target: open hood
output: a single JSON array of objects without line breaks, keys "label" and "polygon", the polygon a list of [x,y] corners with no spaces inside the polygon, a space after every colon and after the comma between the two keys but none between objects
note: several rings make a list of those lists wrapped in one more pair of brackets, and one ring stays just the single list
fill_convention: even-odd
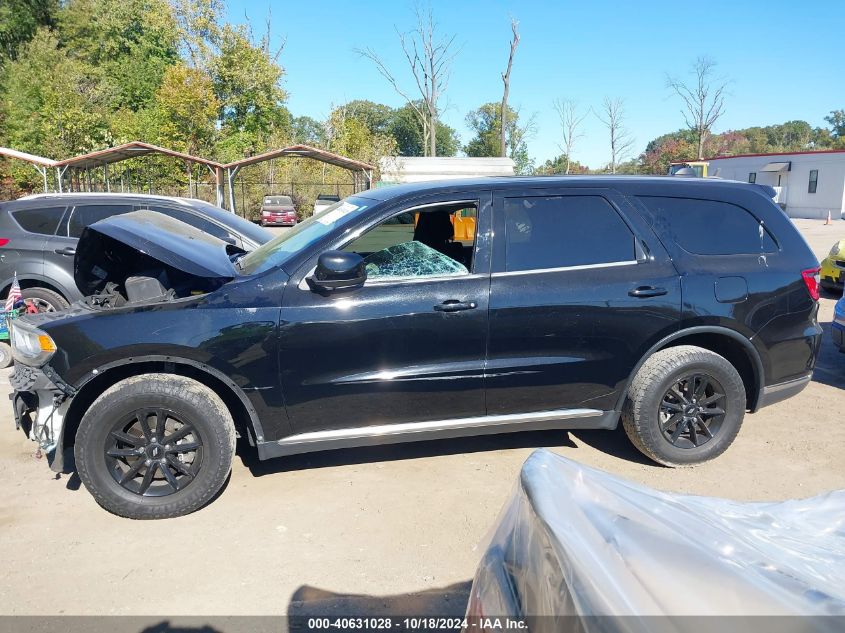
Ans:
[{"label": "open hood", "polygon": [[74,264],[74,280],[84,296],[98,293],[109,287],[124,290],[127,279],[138,277],[157,280],[164,290],[177,297],[210,292],[236,276],[231,256],[241,250],[192,226],[154,211],[142,210],[104,219],[85,228],[78,242]]}]

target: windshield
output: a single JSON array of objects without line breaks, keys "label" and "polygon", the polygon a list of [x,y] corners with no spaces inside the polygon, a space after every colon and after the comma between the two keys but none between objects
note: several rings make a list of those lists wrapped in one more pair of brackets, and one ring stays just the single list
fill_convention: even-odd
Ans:
[{"label": "windshield", "polygon": [[279,206],[292,205],[292,199],[288,196],[274,196],[270,197],[264,197],[264,204],[270,206]]},{"label": "windshield", "polygon": [[346,200],[332,204],[304,221],[253,251],[243,256],[238,262],[238,268],[242,274],[253,274],[260,273],[281,265],[293,254],[317,242],[340,226],[359,216],[359,214],[374,202],[364,198],[347,198]]}]

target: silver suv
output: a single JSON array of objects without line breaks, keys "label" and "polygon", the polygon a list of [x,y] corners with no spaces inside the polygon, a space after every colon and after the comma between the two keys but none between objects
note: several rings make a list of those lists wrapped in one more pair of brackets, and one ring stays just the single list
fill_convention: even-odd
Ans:
[{"label": "silver suv", "polygon": [[23,298],[28,299],[41,311],[61,310],[82,297],[74,281],[73,268],[77,241],[85,227],[105,218],[141,209],[150,209],[184,222],[246,250],[252,250],[271,239],[272,233],[225,210],[200,200],[137,194],[69,193],[65,194],[39,194],[0,204],[0,298],[6,298],[16,272],[22,291]]}]

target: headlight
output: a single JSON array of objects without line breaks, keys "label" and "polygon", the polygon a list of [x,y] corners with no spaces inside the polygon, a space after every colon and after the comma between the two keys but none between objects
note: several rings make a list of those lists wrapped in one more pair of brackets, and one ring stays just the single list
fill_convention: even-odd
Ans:
[{"label": "headlight", "polygon": [[36,328],[15,320],[11,322],[10,334],[13,358],[18,362],[28,365],[39,367],[43,365],[50,359],[57,349],[54,341],[48,334]]}]

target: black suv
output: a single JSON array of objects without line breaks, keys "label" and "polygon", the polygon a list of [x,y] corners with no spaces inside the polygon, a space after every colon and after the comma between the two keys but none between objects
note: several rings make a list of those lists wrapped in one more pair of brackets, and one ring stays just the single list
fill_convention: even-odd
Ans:
[{"label": "black suv", "polygon": [[37,194],[9,202],[0,203],[0,297],[6,298],[16,272],[25,299],[29,300],[41,311],[52,311],[66,308],[70,302],[82,298],[73,281],[73,264],[77,241],[86,226],[105,218],[139,209],[151,209],[188,223],[249,251],[273,238],[269,232],[233,214],[201,200],[139,194],[97,193],[66,193],[62,194]]},{"label": "black suv", "polygon": [[75,262],[76,283],[89,297],[65,313],[32,315],[13,322],[15,418],[51,456],[53,469],[63,468],[65,449],[74,448],[78,475],[100,504],[112,512],[134,518],[167,518],[196,510],[214,496],[229,474],[237,435],[246,438],[262,459],[325,449],[539,429],[615,429],[620,421],[640,451],[663,465],[688,465],[715,458],[732,444],[745,414],[798,393],[810,382],[822,332],[817,324],[818,262],[794,226],[772,200],[770,187],[727,181],[662,177],[570,177],[449,181],[370,190],[341,201],[250,253],[156,214],[140,211],[98,222],[82,233]]}]

